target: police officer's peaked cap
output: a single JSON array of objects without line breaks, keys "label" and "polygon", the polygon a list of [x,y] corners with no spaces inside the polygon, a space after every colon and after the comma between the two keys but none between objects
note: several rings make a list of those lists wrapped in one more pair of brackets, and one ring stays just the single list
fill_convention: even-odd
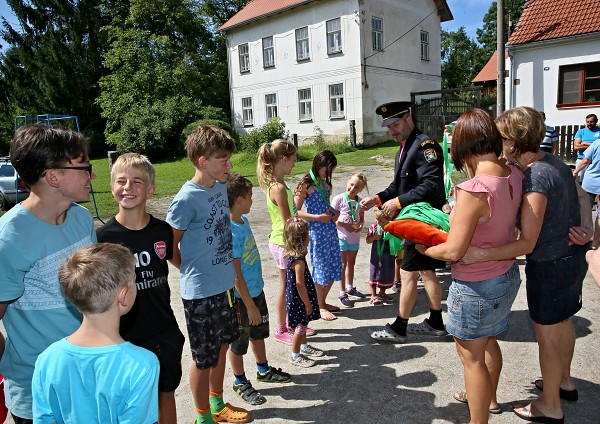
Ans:
[{"label": "police officer's peaked cap", "polygon": [[403,117],[405,113],[408,113],[412,105],[411,102],[403,101],[399,101],[395,102],[392,102],[381,105],[376,108],[376,114],[381,115],[383,120],[381,126],[386,127],[394,123]]}]

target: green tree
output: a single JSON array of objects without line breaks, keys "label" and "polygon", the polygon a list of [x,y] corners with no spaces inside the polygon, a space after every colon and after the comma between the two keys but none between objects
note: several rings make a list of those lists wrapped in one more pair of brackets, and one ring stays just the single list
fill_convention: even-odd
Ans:
[{"label": "green tree", "polygon": [[[497,2],[493,1],[485,16],[483,18],[483,27],[476,30],[477,40],[482,49],[481,54],[488,60],[497,48]],[[505,41],[508,42],[509,28],[510,23],[510,32],[512,33],[523,11],[526,0],[505,0],[504,4],[505,14]]]},{"label": "green tree", "polygon": [[[222,90],[222,82],[215,78],[215,62],[217,45],[197,2],[192,0],[131,0],[128,15],[123,21],[117,13],[115,20],[105,28],[110,40],[110,47],[104,56],[105,65],[109,70],[108,74],[100,79],[101,93],[97,100],[102,109],[102,116],[107,120],[106,133],[107,141],[122,150],[134,150],[157,156],[165,152],[172,152],[172,146],[177,145],[181,131],[188,124],[200,116],[202,103],[217,106],[228,103],[228,93],[220,98],[215,95]],[[153,131],[142,131],[144,127],[140,122],[154,127]]]},{"label": "green tree", "polygon": [[442,81],[442,88],[456,88],[470,86],[473,78],[479,71],[483,65],[480,60],[479,49],[475,41],[470,38],[467,34],[464,27],[461,27],[454,31],[446,31],[442,30],[441,37],[441,55],[442,63],[441,67]]},{"label": "green tree", "polygon": [[98,79],[103,75],[102,54],[105,45],[100,28],[107,23],[96,0],[69,1],[65,0],[6,0],[16,17],[19,26],[13,27],[3,18],[0,33],[7,42],[7,49],[0,56],[0,76],[6,96],[5,112],[9,114],[21,114],[34,115],[46,113],[78,115],[83,130],[94,139],[97,134],[101,135],[104,129],[104,121],[100,116],[99,107],[93,102],[99,93]]}]

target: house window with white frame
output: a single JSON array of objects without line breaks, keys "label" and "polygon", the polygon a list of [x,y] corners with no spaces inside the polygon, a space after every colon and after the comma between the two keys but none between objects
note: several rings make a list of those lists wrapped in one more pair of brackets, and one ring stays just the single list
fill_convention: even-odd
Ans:
[{"label": "house window with white frame", "polygon": [[309,38],[309,34],[308,27],[304,27],[295,30],[296,45],[296,49],[297,61],[307,60],[310,59]]},{"label": "house window with white frame", "polygon": [[344,91],[342,82],[338,84],[329,85],[329,92],[330,114],[330,118],[344,118]]},{"label": "house window with white frame", "polygon": [[250,66],[249,47],[247,43],[246,44],[242,44],[238,46],[239,60],[240,69],[240,73],[245,73],[250,72]]},{"label": "house window with white frame", "polygon": [[307,121],[312,120],[312,109],[311,92],[311,88],[305,89],[298,89],[299,115],[299,121]]},{"label": "house window with white frame", "polygon": [[245,97],[247,98],[242,98],[242,113],[243,125],[246,126],[252,126],[253,124],[252,98],[250,97]]},{"label": "house window with white frame", "polygon": [[265,95],[265,99],[266,115],[267,121],[269,121],[273,118],[278,116],[277,111],[277,97],[276,93],[271,93],[273,94],[267,94]]},{"label": "house window with white frame", "polygon": [[273,67],[275,66],[274,51],[274,43],[273,36],[269,36],[271,37],[266,37],[262,39],[263,57],[263,64],[264,68]]},{"label": "house window with white frame", "polygon": [[425,31],[421,31],[420,34],[421,57],[421,60],[428,61],[430,60],[429,51],[429,32]]},{"label": "house window with white frame", "polygon": [[561,107],[572,105],[578,106],[579,105],[600,104],[600,62],[590,62],[588,63],[582,63],[574,65],[562,66],[559,69],[559,81],[558,106]]},{"label": "house window with white frame", "polygon": [[374,51],[383,51],[383,19],[376,17],[372,17],[372,47]]},{"label": "house window with white frame", "polygon": [[331,54],[342,53],[342,42],[341,19],[337,17],[336,19],[330,20],[326,22],[327,40],[327,53]]}]

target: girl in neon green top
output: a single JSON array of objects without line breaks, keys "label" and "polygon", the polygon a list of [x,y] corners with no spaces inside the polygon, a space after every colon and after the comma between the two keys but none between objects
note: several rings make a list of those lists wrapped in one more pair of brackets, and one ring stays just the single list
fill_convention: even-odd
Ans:
[{"label": "girl in neon green top", "polygon": [[293,144],[283,139],[277,139],[272,142],[263,144],[258,150],[257,175],[261,188],[266,194],[267,204],[272,223],[272,230],[269,240],[269,248],[276,262],[279,273],[280,285],[276,300],[276,326],[275,339],[291,345],[291,337],[288,333],[286,321],[285,289],[286,283],[286,265],[283,255],[284,242],[283,231],[285,222],[297,213],[294,205],[292,192],[285,182],[285,176],[290,174],[297,158],[297,150]]}]

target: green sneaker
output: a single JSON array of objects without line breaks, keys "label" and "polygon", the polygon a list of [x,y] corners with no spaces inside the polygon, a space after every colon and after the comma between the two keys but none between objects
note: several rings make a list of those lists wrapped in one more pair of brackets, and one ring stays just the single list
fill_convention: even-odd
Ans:
[{"label": "green sneaker", "polygon": [[267,382],[286,383],[291,381],[291,374],[284,372],[279,368],[269,367],[269,370],[265,373],[261,373],[257,370],[257,380]]}]

